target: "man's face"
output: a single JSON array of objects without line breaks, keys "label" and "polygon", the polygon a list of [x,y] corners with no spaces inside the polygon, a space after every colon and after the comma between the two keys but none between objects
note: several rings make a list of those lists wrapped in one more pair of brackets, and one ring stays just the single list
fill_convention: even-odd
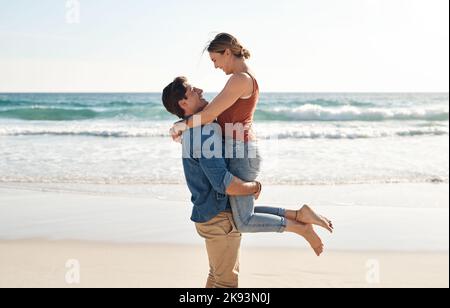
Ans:
[{"label": "man's face", "polygon": [[180,101],[180,103],[182,107],[185,111],[186,115],[194,114],[201,110],[207,105],[207,101],[203,98],[203,90],[192,86],[188,83],[186,86],[187,89],[185,94],[187,98]]}]

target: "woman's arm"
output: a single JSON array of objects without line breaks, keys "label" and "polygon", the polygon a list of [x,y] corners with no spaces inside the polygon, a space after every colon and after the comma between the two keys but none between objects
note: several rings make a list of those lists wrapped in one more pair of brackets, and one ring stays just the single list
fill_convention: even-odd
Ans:
[{"label": "woman's arm", "polygon": [[[249,82],[252,81],[246,74],[240,73],[242,74],[235,74],[231,77],[222,91],[204,110],[194,115],[196,117],[195,126],[199,126],[208,124],[212,122],[221,114],[228,109],[242,96],[248,91]],[[187,121],[183,121],[174,125],[171,131],[172,131],[176,134],[180,135],[184,130],[194,127],[194,120],[191,116]],[[171,134],[174,138],[174,134]]]},{"label": "woman's arm", "polygon": [[[201,125],[208,124],[212,122],[221,114],[232,106],[241,96],[245,94],[248,86],[247,82],[249,78],[244,74],[234,74],[229,80],[219,95],[202,111],[196,114],[195,116],[201,116]],[[189,128],[195,127],[192,118],[186,123]]]},{"label": "woman's arm", "polygon": [[258,200],[262,190],[262,186],[260,182],[254,181],[256,182],[245,182],[240,179],[234,176],[233,180],[226,190],[227,195],[232,196],[243,196],[254,195],[256,201],[257,200]]}]

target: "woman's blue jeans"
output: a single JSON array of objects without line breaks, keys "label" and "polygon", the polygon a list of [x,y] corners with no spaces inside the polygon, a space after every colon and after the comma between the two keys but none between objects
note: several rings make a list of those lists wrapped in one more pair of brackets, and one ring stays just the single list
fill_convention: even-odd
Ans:
[{"label": "woman's blue jeans", "polygon": [[[235,222],[237,229],[242,233],[280,232],[284,232],[286,227],[285,209],[272,207],[258,206],[254,207],[254,195],[249,196],[230,196],[230,201]],[[256,142],[250,142],[246,143],[230,139],[225,139],[225,151],[226,156],[229,160],[229,171],[235,176],[246,182],[250,182],[255,181],[259,174],[262,160],[259,151],[258,146]]]}]

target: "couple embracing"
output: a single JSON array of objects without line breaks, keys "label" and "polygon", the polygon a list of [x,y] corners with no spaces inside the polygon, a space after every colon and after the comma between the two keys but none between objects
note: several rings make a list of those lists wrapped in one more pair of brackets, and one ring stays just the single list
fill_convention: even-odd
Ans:
[{"label": "couple embracing", "polygon": [[312,226],[322,227],[333,232],[332,221],[314,212],[307,204],[296,210],[266,206],[254,206],[262,190],[262,184],[256,180],[260,172],[261,160],[256,134],[253,129],[253,120],[259,98],[259,87],[256,79],[245,60],[250,58],[250,52],[242,46],[234,36],[226,33],[220,33],[208,45],[206,49],[216,69],[220,69],[230,77],[223,90],[209,104],[203,97],[203,91],[199,88],[192,86],[185,77],[178,77],[163,90],[162,100],[167,111],[181,118],[170,130],[173,139],[182,143],[183,155],[183,166],[187,184],[192,196],[193,209],[191,219],[195,224],[198,234],[205,239],[210,268],[206,288],[238,288],[239,256],[242,233],[283,232],[296,233],[308,242],[318,257],[323,253],[324,245]]}]

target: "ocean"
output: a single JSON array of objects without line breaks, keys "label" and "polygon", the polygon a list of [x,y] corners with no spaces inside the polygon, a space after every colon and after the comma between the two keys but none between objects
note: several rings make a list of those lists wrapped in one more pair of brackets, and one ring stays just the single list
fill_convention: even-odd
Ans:
[{"label": "ocean", "polygon": [[[402,94],[288,93],[262,93],[255,119],[255,127],[264,159],[260,180],[266,184],[287,185],[329,185],[383,183],[449,183],[449,93],[423,94],[406,93]],[[166,112],[157,93],[122,94],[0,94],[0,183],[103,184],[185,184],[181,161],[181,145],[172,142],[167,131],[177,119]],[[215,96],[212,92],[204,95],[209,100]]]}]

